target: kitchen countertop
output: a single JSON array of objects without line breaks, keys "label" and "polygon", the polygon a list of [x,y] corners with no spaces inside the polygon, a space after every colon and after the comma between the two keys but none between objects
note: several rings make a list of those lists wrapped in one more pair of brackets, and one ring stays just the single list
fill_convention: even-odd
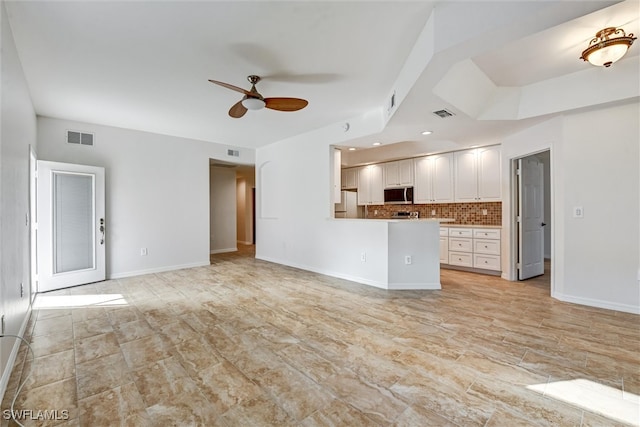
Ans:
[{"label": "kitchen countertop", "polygon": [[491,225],[471,224],[446,224],[446,227],[451,228],[483,228],[496,229],[500,229],[503,227],[500,225]]}]

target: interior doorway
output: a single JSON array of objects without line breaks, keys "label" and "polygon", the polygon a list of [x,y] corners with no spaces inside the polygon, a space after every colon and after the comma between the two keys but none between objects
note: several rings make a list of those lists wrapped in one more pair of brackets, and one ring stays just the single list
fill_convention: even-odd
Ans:
[{"label": "interior doorway", "polygon": [[255,201],[254,197],[255,185],[255,167],[251,165],[241,165],[224,162],[218,160],[210,159],[209,164],[210,196],[209,200],[210,206],[210,255],[239,251],[240,246],[254,245],[255,240]]},{"label": "interior doorway", "polygon": [[512,164],[514,180],[515,205],[513,222],[516,239],[516,267],[518,280],[536,284],[550,286],[551,280],[552,215],[551,178],[551,162],[550,149],[515,159]]}]

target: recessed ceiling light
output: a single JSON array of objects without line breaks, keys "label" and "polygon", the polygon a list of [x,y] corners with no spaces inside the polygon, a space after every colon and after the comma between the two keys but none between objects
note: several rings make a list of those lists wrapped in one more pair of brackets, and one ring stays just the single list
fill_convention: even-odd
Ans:
[{"label": "recessed ceiling light", "polygon": [[422,135],[428,135],[432,134],[432,131],[426,130],[422,132]]},{"label": "recessed ceiling light", "polygon": [[379,146],[383,143],[379,142],[375,142],[371,145],[375,146]]},{"label": "recessed ceiling light", "polygon": [[353,147],[351,147],[347,150],[351,151],[355,151],[357,149]]}]

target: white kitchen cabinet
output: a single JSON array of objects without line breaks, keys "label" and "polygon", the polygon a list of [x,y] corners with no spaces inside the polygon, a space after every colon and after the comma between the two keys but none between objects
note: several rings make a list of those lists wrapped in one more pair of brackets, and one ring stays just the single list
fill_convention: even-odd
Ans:
[{"label": "white kitchen cabinet", "polygon": [[335,204],[340,203],[342,181],[341,168],[341,151],[334,148],[333,180],[333,200]]},{"label": "white kitchen cabinet", "polygon": [[346,168],[341,170],[341,187],[344,191],[344,189],[356,189],[358,185],[358,168]]},{"label": "white kitchen cabinet", "polygon": [[384,169],[384,188],[403,187],[414,186],[414,176],[413,163],[412,159],[406,159],[402,160],[384,163],[382,164]]},{"label": "white kitchen cabinet", "polygon": [[382,166],[379,164],[374,164],[359,168],[358,177],[357,194],[358,192],[358,205],[380,205],[384,204],[384,196],[383,175]]},{"label": "white kitchen cabinet", "polygon": [[455,202],[480,202],[501,201],[501,151],[499,146],[491,146],[474,149],[461,151],[454,153],[455,193]]},{"label": "white kitchen cabinet", "polygon": [[440,264],[448,264],[449,260],[448,248],[449,246],[448,228],[444,227],[440,227],[439,244]]},{"label": "white kitchen cabinet", "polygon": [[453,168],[453,153],[446,153],[444,154],[434,155],[414,159],[414,171],[415,175],[414,184],[414,203],[450,203],[454,201]]},{"label": "white kitchen cabinet", "polygon": [[[440,232],[440,254],[441,264],[446,264],[459,267],[464,267],[477,272],[484,270],[501,271],[501,230],[497,228],[467,227],[441,227]],[[448,236],[448,247],[446,255],[443,251],[443,239],[445,235]]]}]

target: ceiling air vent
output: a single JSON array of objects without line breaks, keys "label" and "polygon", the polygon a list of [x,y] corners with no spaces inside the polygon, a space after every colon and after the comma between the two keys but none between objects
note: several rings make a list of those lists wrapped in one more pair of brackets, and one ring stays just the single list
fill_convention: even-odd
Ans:
[{"label": "ceiling air vent", "polygon": [[227,152],[228,156],[239,157],[239,150],[235,150],[230,149],[229,148]]},{"label": "ceiling air vent", "polygon": [[450,117],[454,115],[453,113],[445,109],[441,109],[441,110],[434,111],[433,114],[434,114],[441,118],[445,118]]},{"label": "ceiling air vent", "polygon": [[93,146],[94,144],[94,133],[85,133],[77,131],[67,131],[67,143],[73,144]]}]

